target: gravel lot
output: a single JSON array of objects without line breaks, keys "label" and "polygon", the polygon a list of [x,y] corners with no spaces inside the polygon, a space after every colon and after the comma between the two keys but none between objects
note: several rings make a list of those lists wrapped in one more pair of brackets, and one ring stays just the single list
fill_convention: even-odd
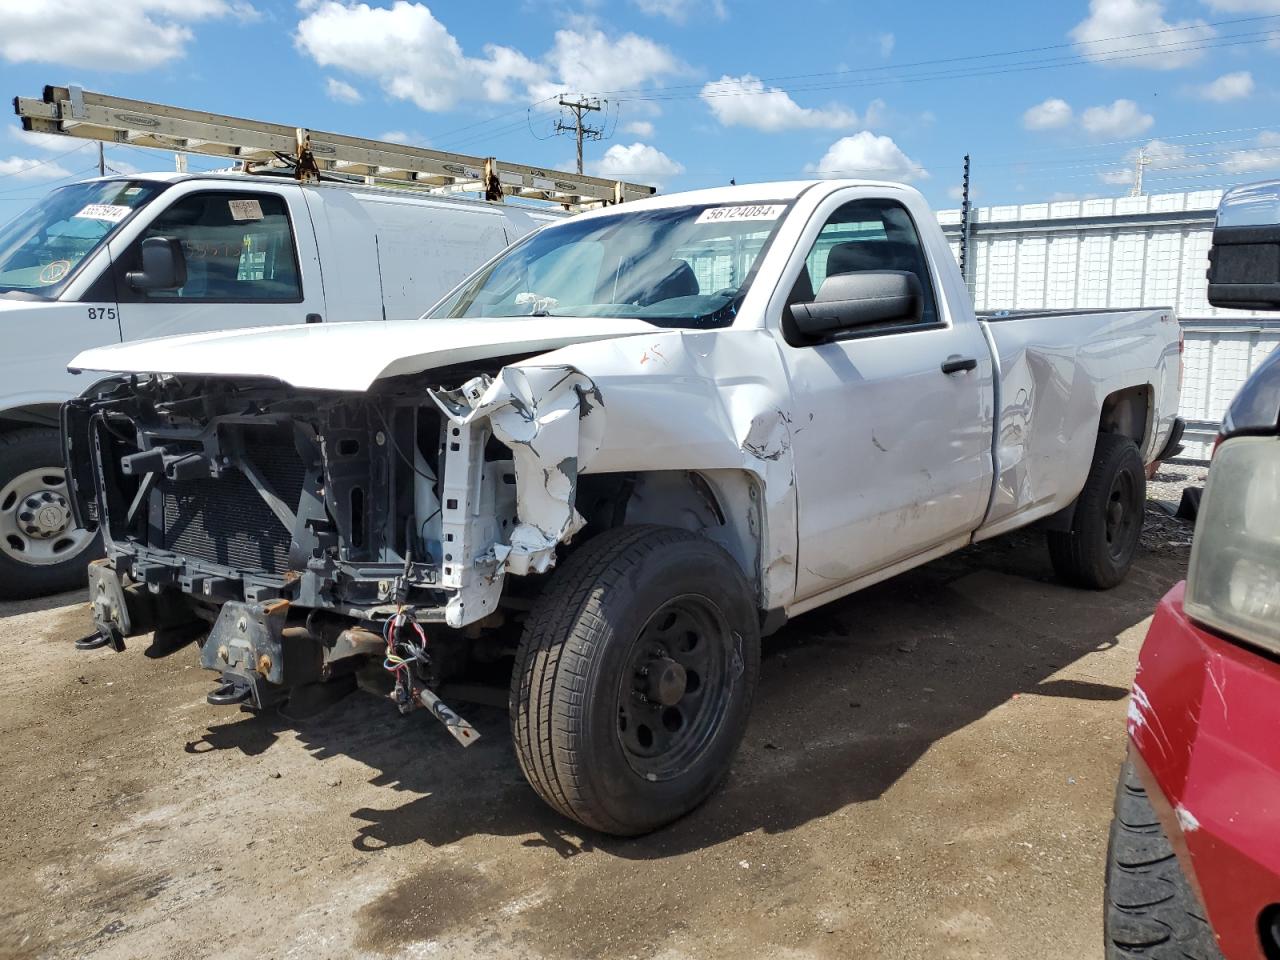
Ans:
[{"label": "gravel lot", "polygon": [[[75,652],[70,642],[90,631],[88,611],[78,594],[0,606],[0,642],[9,666],[0,677],[0,877],[0,957],[391,957],[754,958],[1100,958],[1103,860],[1115,776],[1124,748],[1124,700],[1149,612],[1185,570],[1191,527],[1152,509],[1137,565],[1125,585],[1102,595],[1056,585],[1039,535],[1027,533],[980,545],[794,621],[769,642],[753,721],[728,784],[694,815],[653,836],[624,842],[584,832],[548,811],[521,780],[500,710],[467,707],[485,739],[465,753],[426,715],[400,718],[388,704],[360,693],[306,723],[209,707],[203,698],[213,684],[191,647],[162,658],[136,640],[124,654]],[[1150,488],[1152,498],[1176,504],[1182,485],[1204,471],[1166,465]]]}]

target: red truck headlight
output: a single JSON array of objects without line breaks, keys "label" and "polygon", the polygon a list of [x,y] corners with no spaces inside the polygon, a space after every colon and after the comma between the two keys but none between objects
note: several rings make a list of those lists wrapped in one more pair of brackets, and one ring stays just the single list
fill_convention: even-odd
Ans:
[{"label": "red truck headlight", "polygon": [[1217,448],[1200,506],[1190,562],[1184,608],[1187,614],[1205,625],[1280,654],[1280,438],[1244,436],[1226,440]]}]

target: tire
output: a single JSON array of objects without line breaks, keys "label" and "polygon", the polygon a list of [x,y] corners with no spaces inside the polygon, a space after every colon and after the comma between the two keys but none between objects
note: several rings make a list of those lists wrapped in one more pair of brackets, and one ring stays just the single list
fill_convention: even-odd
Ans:
[{"label": "tire", "polygon": [[512,732],[521,769],[539,796],[559,813],[597,831],[626,837],[650,832],[692,811],[724,780],[744,732],[759,671],[760,639],[756,603],[736,562],[720,546],[686,531],[654,525],[610,529],[583,544],[554,574],[532,610],[517,652],[509,695]]},{"label": "tire", "polygon": [[1091,467],[1084,488],[1077,499],[1070,529],[1047,531],[1047,538],[1050,556],[1055,571],[1061,579],[1077,586],[1094,589],[1110,589],[1124,580],[1135,556],[1145,516],[1146,490],[1145,469],[1136,445],[1128,437],[1112,434],[1099,434]]},{"label": "tire", "polygon": [[0,599],[22,599],[86,587],[86,563],[102,554],[101,533],[91,535],[72,526],[55,532],[56,521],[45,527],[33,526],[35,516],[45,509],[69,517],[60,433],[49,428],[26,428],[0,435]]},{"label": "tire", "polygon": [[1157,960],[1223,960],[1216,938],[1170,844],[1163,831],[1131,762],[1126,761],[1121,772],[1108,848],[1104,903],[1105,957],[1109,960],[1132,960],[1135,956]]}]

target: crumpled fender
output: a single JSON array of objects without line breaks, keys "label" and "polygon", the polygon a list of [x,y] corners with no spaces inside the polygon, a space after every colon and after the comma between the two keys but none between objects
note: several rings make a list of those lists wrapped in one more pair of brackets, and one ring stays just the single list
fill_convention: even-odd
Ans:
[{"label": "crumpled fender", "polygon": [[542,366],[506,366],[494,377],[482,374],[454,390],[433,390],[429,395],[453,424],[464,425],[486,418],[495,437],[512,450],[516,478],[517,522],[508,544],[495,544],[495,555],[504,570],[519,575],[544,572],[554,564],[556,544],[572,537],[586,523],[574,506],[578,473],[600,447],[605,425],[604,405],[595,383],[574,367],[566,365]]}]

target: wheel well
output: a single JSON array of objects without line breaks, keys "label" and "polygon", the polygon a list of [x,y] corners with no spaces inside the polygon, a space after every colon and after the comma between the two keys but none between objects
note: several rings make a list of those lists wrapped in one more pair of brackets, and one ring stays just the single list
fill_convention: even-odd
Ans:
[{"label": "wheel well", "polygon": [[16,430],[33,426],[59,427],[60,406],[55,403],[35,404],[0,411],[0,434],[9,433]]},{"label": "wheel well", "polygon": [[759,507],[761,499],[755,477],[741,470],[725,469],[694,471],[677,470],[586,475],[579,478],[575,505],[588,523],[583,532],[588,536],[621,525],[656,524],[688,530],[703,535],[725,549],[734,559],[759,599],[762,586],[760,571],[761,543],[763,525]]},{"label": "wheel well", "polygon": [[1151,394],[1151,385],[1141,385],[1115,391],[1104,399],[1099,423],[1099,433],[1117,434],[1130,437],[1142,450],[1150,428]]}]

